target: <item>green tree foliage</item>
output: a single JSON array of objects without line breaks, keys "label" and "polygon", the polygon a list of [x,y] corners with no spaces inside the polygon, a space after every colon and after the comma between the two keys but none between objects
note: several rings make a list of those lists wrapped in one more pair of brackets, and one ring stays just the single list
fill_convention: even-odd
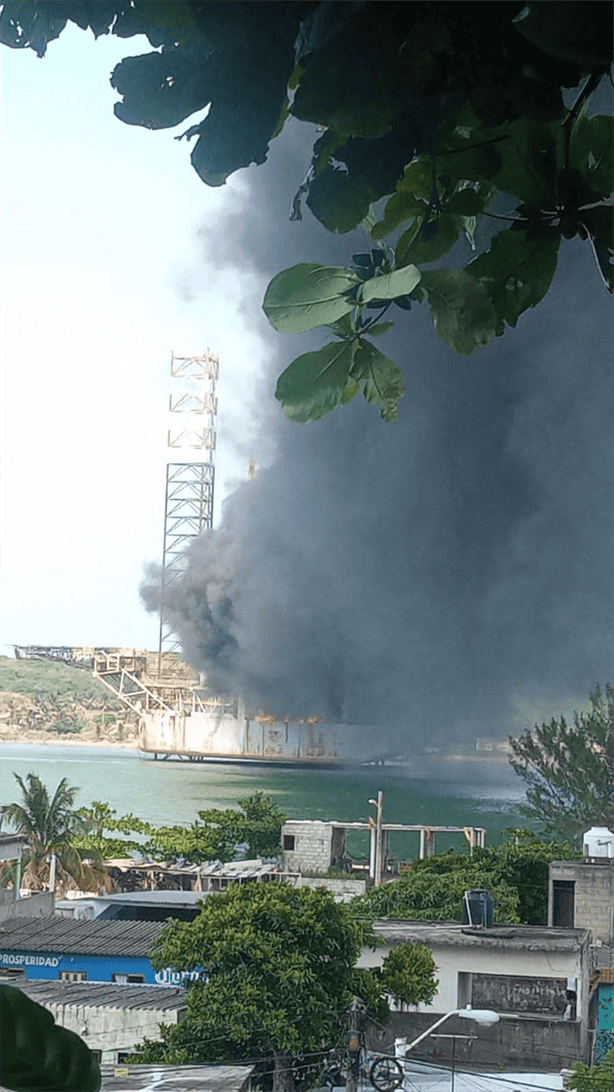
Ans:
[{"label": "green tree foliage", "polygon": [[259,791],[239,802],[239,809],[207,809],[198,812],[199,818],[187,828],[179,826],[156,827],[145,847],[146,851],[156,859],[171,860],[182,860],[195,863],[211,860],[229,861],[236,859],[240,847],[244,848],[248,858],[260,856],[268,857],[277,856],[281,850],[280,839],[281,827],[286,818],[270,797]]},{"label": "green tree foliage", "polygon": [[574,713],[573,724],[567,724],[564,716],[536,726],[532,732],[528,730],[517,739],[510,738],[512,753],[510,761],[516,772],[526,783],[528,804],[523,807],[525,814],[538,822],[545,832],[556,837],[578,840],[584,830],[594,825],[611,826],[614,822],[614,688],[606,683],[605,696],[598,687],[589,695],[589,710]]},{"label": "green tree foliage", "polygon": [[40,1090],[47,1092],[98,1092],[101,1081],[99,1067],[91,1051],[78,1035],[56,1025],[53,1016],[47,1009],[31,1000],[19,989],[0,983],[0,1022],[2,1049],[0,1056],[0,1082],[4,1088],[25,1092]]},{"label": "green tree foliage", "polygon": [[56,883],[58,891],[74,888],[84,890],[96,889],[107,882],[100,857],[93,851],[86,855],[76,846],[76,838],[86,830],[82,815],[73,806],[78,789],[68,784],[67,777],[61,780],[52,797],[38,776],[28,773],[24,781],[18,774],[14,774],[22,793],[22,801],[3,805],[0,809],[2,820],[7,819],[17,833],[27,834],[29,844],[23,858],[23,884],[35,890],[39,890],[49,885],[51,854],[56,857]]},{"label": "green tree foliage", "polygon": [[390,951],[383,960],[380,980],[384,992],[390,996],[398,1006],[416,1006],[422,1003],[430,1004],[437,991],[438,983],[435,977],[436,966],[431,951],[423,944],[401,944]]},{"label": "green tree foliage", "polygon": [[[82,807],[77,811],[82,822],[84,833],[74,835],[73,844],[83,856],[91,856],[103,860],[126,857],[143,852],[145,837],[154,834],[154,828],[148,823],[135,816],[131,813],[117,818],[116,809],[112,809],[107,802],[95,801],[88,807]],[[131,837],[134,833],[141,836],[138,840]]]},{"label": "green tree foliage", "polygon": [[589,1066],[580,1062],[576,1063],[572,1066],[573,1074],[568,1083],[568,1087],[579,1092],[611,1092],[614,1087],[614,1048],[607,1053],[602,1062],[593,1066]]},{"label": "green tree foliage", "polygon": [[[215,1062],[253,1058],[263,1059],[262,1074],[274,1072],[274,1090],[290,1089],[303,1084],[325,1052],[340,1043],[345,1029],[344,1011],[357,994],[368,1004],[378,1000],[381,991],[374,973],[356,970],[354,965],[364,945],[376,943],[370,924],[358,921],[345,904],[336,903],[331,893],[323,889],[295,888],[287,884],[253,884],[235,885],[207,899],[198,918],[191,922],[172,922],[157,938],[152,955],[153,966],[201,972],[200,978],[190,984],[186,1000],[186,1017],[177,1026],[162,1026],[162,1042],[146,1041],[138,1060],[150,1062]],[[302,1071],[300,1055],[309,1056]]]},{"label": "green tree foliage", "polygon": [[[265,161],[269,145],[289,116],[319,126],[310,167],[292,202],[292,219],[301,219],[303,202],[328,231],[343,233],[362,227],[370,245],[340,268],[305,262],[275,276],[267,291],[263,308],[277,331],[297,333],[320,327],[329,332],[323,348],[300,355],[280,376],[276,394],[287,416],[297,422],[315,421],[361,392],[387,422],[395,420],[404,389],[401,369],[372,343],[390,324],[379,320],[393,305],[405,312],[422,302],[428,306],[438,336],[459,353],[469,354],[517,323],[524,310],[537,306],[550,288],[562,242],[577,235],[593,249],[599,277],[612,292],[612,127],[610,118],[591,114],[589,102],[611,62],[612,9],[598,0],[465,5],[449,0],[402,3],[165,3],[8,0],[0,19],[0,40],[14,48],[31,47],[41,56],[70,20],[95,34],[146,35],[154,51],[120,61],[110,79],[121,98],[114,111],[122,121],[154,129],[171,127],[208,106],[210,111],[182,134],[194,143],[190,160],[203,181],[216,187],[240,167]],[[580,87],[573,106],[566,107],[562,91]]]},{"label": "green tree foliage", "polygon": [[567,843],[542,842],[530,831],[510,830],[503,844],[482,849],[476,848],[471,855],[451,852],[414,861],[410,869],[396,881],[367,891],[365,895],[353,900],[357,912],[367,912],[371,917],[394,918],[405,920],[461,920],[464,892],[473,888],[487,888],[494,901],[494,919],[496,923],[515,923],[545,924],[547,920],[548,896],[548,865],[551,860],[579,856]]}]

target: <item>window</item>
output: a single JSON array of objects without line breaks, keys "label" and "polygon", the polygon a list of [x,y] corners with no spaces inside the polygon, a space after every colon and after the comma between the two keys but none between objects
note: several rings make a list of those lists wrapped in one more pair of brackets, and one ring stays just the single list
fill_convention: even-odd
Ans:
[{"label": "window", "polygon": [[117,1051],[117,1065],[122,1065],[126,1064],[133,1053],[138,1053],[138,1049],[134,1051]]},{"label": "window", "polygon": [[87,981],[87,972],[81,971],[59,971],[59,979],[63,981],[78,982]]},{"label": "window", "polygon": [[111,982],[118,984],[130,984],[145,983],[145,976],[141,974],[113,973],[111,976]]},{"label": "window", "polygon": [[100,1063],[102,1059],[102,1052],[101,1050],[93,1049],[90,1048],[90,1052],[94,1057],[97,1062]]},{"label": "window", "polygon": [[283,837],[283,851],[293,851],[295,848],[295,836],[285,834]]},{"label": "window", "polygon": [[458,972],[457,977],[457,1005],[459,1009],[472,1005],[472,996],[473,974],[470,972]]},{"label": "window", "polygon": [[552,922],[553,926],[568,928],[574,928],[575,881],[553,880],[553,915]]}]

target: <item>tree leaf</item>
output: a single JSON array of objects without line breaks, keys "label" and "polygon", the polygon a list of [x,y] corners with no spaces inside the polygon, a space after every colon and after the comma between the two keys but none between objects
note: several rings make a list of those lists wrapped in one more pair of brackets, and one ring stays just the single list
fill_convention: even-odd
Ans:
[{"label": "tree leaf", "polygon": [[494,176],[494,182],[505,193],[517,197],[529,207],[538,207],[546,205],[555,206],[555,181],[558,169],[562,168],[563,132],[560,124],[543,124],[526,117],[522,117],[505,127],[505,138],[497,146],[502,162],[501,168]]},{"label": "tree leaf", "polygon": [[369,327],[367,331],[370,337],[376,337],[381,336],[390,330],[394,325],[394,321],[385,321]]},{"label": "tree leaf", "polygon": [[583,222],[589,233],[595,256],[605,284],[610,292],[614,291],[614,279],[613,258],[614,254],[613,239],[613,209],[610,204],[589,209],[581,213]]},{"label": "tree leaf", "polygon": [[421,198],[427,201],[431,200],[433,193],[432,165],[429,157],[423,155],[413,159],[411,163],[404,169],[403,176],[397,185],[397,191],[411,194],[415,198]]},{"label": "tree leaf", "polygon": [[398,419],[398,400],[405,394],[405,389],[401,369],[372,344],[361,337],[351,372],[351,377],[362,385],[364,396],[369,403],[379,406],[381,418],[389,423]]},{"label": "tree leaf", "polygon": [[4,1087],[23,1092],[96,1092],[100,1089],[100,1071],[94,1056],[84,1042],[74,1033],[58,1026],[49,1010],[29,999],[20,989],[2,984],[0,988],[0,1018],[2,1049],[0,1061],[0,1081]]},{"label": "tree leaf", "polygon": [[582,67],[598,68],[602,66],[606,69],[611,61],[611,8],[606,10],[601,2],[588,4],[583,0],[568,0],[558,8],[554,19],[551,3],[533,1],[524,6],[518,15],[512,19],[516,29],[529,41],[545,52],[563,60],[573,61]]},{"label": "tree leaf", "polygon": [[24,0],[24,2],[4,4],[0,17],[0,41],[5,45],[15,48],[31,47],[40,59],[44,56],[48,42],[59,37],[67,22],[67,12],[58,9],[56,4],[42,6],[35,0]]},{"label": "tree leaf", "polygon": [[378,138],[367,139],[353,137],[340,145],[335,133],[329,130],[316,143],[312,160],[313,180],[309,183],[307,203],[316,217],[330,230],[344,232],[356,227],[369,215],[369,207],[383,197],[393,192],[405,165],[414,155],[411,124],[403,117],[404,124],[395,122],[390,132]]},{"label": "tree leaf", "polygon": [[354,395],[348,389],[348,382],[359,340],[329,343],[319,350],[301,355],[290,364],[278,379],[275,396],[282,405],[284,412],[291,420],[304,423],[318,420],[326,415],[344,400],[349,401]]},{"label": "tree leaf", "polygon": [[497,334],[502,335],[505,321],[511,326],[515,326],[521,313],[528,308],[536,306],[548,291],[556,269],[560,235],[557,230],[553,229],[535,238],[530,238],[526,231],[505,230],[494,236],[489,252],[479,256],[466,267],[466,271],[478,279],[488,292],[497,313]]},{"label": "tree leaf", "polygon": [[480,196],[473,188],[464,188],[451,196],[445,203],[445,211],[463,216],[467,216],[471,217],[479,215],[484,211],[485,203],[484,197]]},{"label": "tree leaf", "polygon": [[[402,100],[389,79],[386,62],[389,45],[386,36],[381,34],[380,14],[370,5],[339,5],[334,9],[318,9],[313,16],[316,22],[328,17],[333,19],[324,36],[318,36],[319,46],[300,60],[305,69],[292,104],[292,114],[299,119],[326,126],[345,139],[352,137],[378,138],[387,133],[395,116],[402,107]],[[368,95],[363,92],[368,85]]]},{"label": "tree leaf", "polygon": [[280,332],[297,333],[333,323],[352,310],[355,304],[345,293],[361,282],[355,275],[342,267],[331,267],[315,263],[301,263],[277,274],[268,286],[263,303],[263,308],[272,325]]},{"label": "tree leaf", "polygon": [[[396,250],[398,260],[405,262],[409,261],[416,264],[428,263],[438,259],[448,252],[458,239],[460,228],[460,219],[445,210],[435,219],[423,225],[420,231],[415,233],[413,240],[409,246],[403,245],[403,239],[399,240]],[[423,238],[423,232],[432,226],[435,230],[429,238]]]},{"label": "tree leaf", "polygon": [[344,233],[355,229],[368,214],[371,205],[378,197],[367,179],[352,176],[346,171],[330,166],[312,180],[309,186],[306,203],[314,215],[328,231]]},{"label": "tree leaf", "polygon": [[425,290],[428,298],[430,310],[438,336],[457,352],[468,355],[481,345],[486,344],[496,333],[496,313],[488,293],[482,284],[464,270],[443,269],[423,272],[420,287]]},{"label": "tree leaf", "polygon": [[613,148],[613,134],[612,117],[597,114],[588,119],[583,112],[578,118],[573,130],[570,143],[570,158],[572,166],[581,170],[591,191],[601,198],[607,198],[612,194],[613,178],[612,170]]},{"label": "tree leaf", "polygon": [[411,293],[420,281],[422,275],[415,265],[407,265],[388,274],[374,277],[363,283],[358,293],[358,302],[367,303],[374,300],[390,300],[396,297]]},{"label": "tree leaf", "polygon": [[426,202],[405,190],[393,193],[385,205],[383,218],[373,226],[371,233],[372,239],[383,239],[401,224],[409,220],[424,220],[428,213],[428,206]]}]

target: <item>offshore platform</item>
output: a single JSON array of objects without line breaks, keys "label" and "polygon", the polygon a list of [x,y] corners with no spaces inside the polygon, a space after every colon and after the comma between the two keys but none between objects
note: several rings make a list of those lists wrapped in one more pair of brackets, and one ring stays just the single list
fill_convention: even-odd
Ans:
[{"label": "offshore platform", "polygon": [[[186,569],[186,550],[193,539],[213,526],[217,401],[216,387],[219,374],[219,358],[208,349],[202,355],[181,357],[172,352],[170,365],[171,385],[167,446],[172,455],[166,466],[162,561],[160,571],[160,622],[157,652],[115,647],[15,646],[15,657],[52,659],[93,671],[94,676],[136,717],[138,725],[138,750],[144,757],[202,762],[223,761],[299,765],[333,765],[385,760],[384,750],[374,755],[374,740],[382,748],[382,727],[323,721],[316,718],[280,719],[247,710],[241,697],[220,696],[209,692],[205,680],[181,659],[181,645],[169,618],[169,594]],[[255,467],[250,462],[249,477],[254,477]]]}]

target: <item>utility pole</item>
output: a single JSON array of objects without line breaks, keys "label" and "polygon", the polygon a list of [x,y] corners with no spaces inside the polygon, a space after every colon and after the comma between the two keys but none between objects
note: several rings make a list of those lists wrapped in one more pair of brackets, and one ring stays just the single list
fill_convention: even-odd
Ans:
[{"label": "utility pole", "polygon": [[362,1037],[361,1030],[361,1018],[363,1007],[358,999],[355,997],[348,1011],[349,1021],[347,1045],[348,1059],[346,1082],[346,1092],[357,1092],[360,1075],[360,1062]]},{"label": "utility pole", "polygon": [[381,886],[383,866],[383,832],[382,828],[383,806],[383,791],[379,789],[376,800],[371,799],[367,802],[376,806],[375,841],[374,866],[374,887]]}]

